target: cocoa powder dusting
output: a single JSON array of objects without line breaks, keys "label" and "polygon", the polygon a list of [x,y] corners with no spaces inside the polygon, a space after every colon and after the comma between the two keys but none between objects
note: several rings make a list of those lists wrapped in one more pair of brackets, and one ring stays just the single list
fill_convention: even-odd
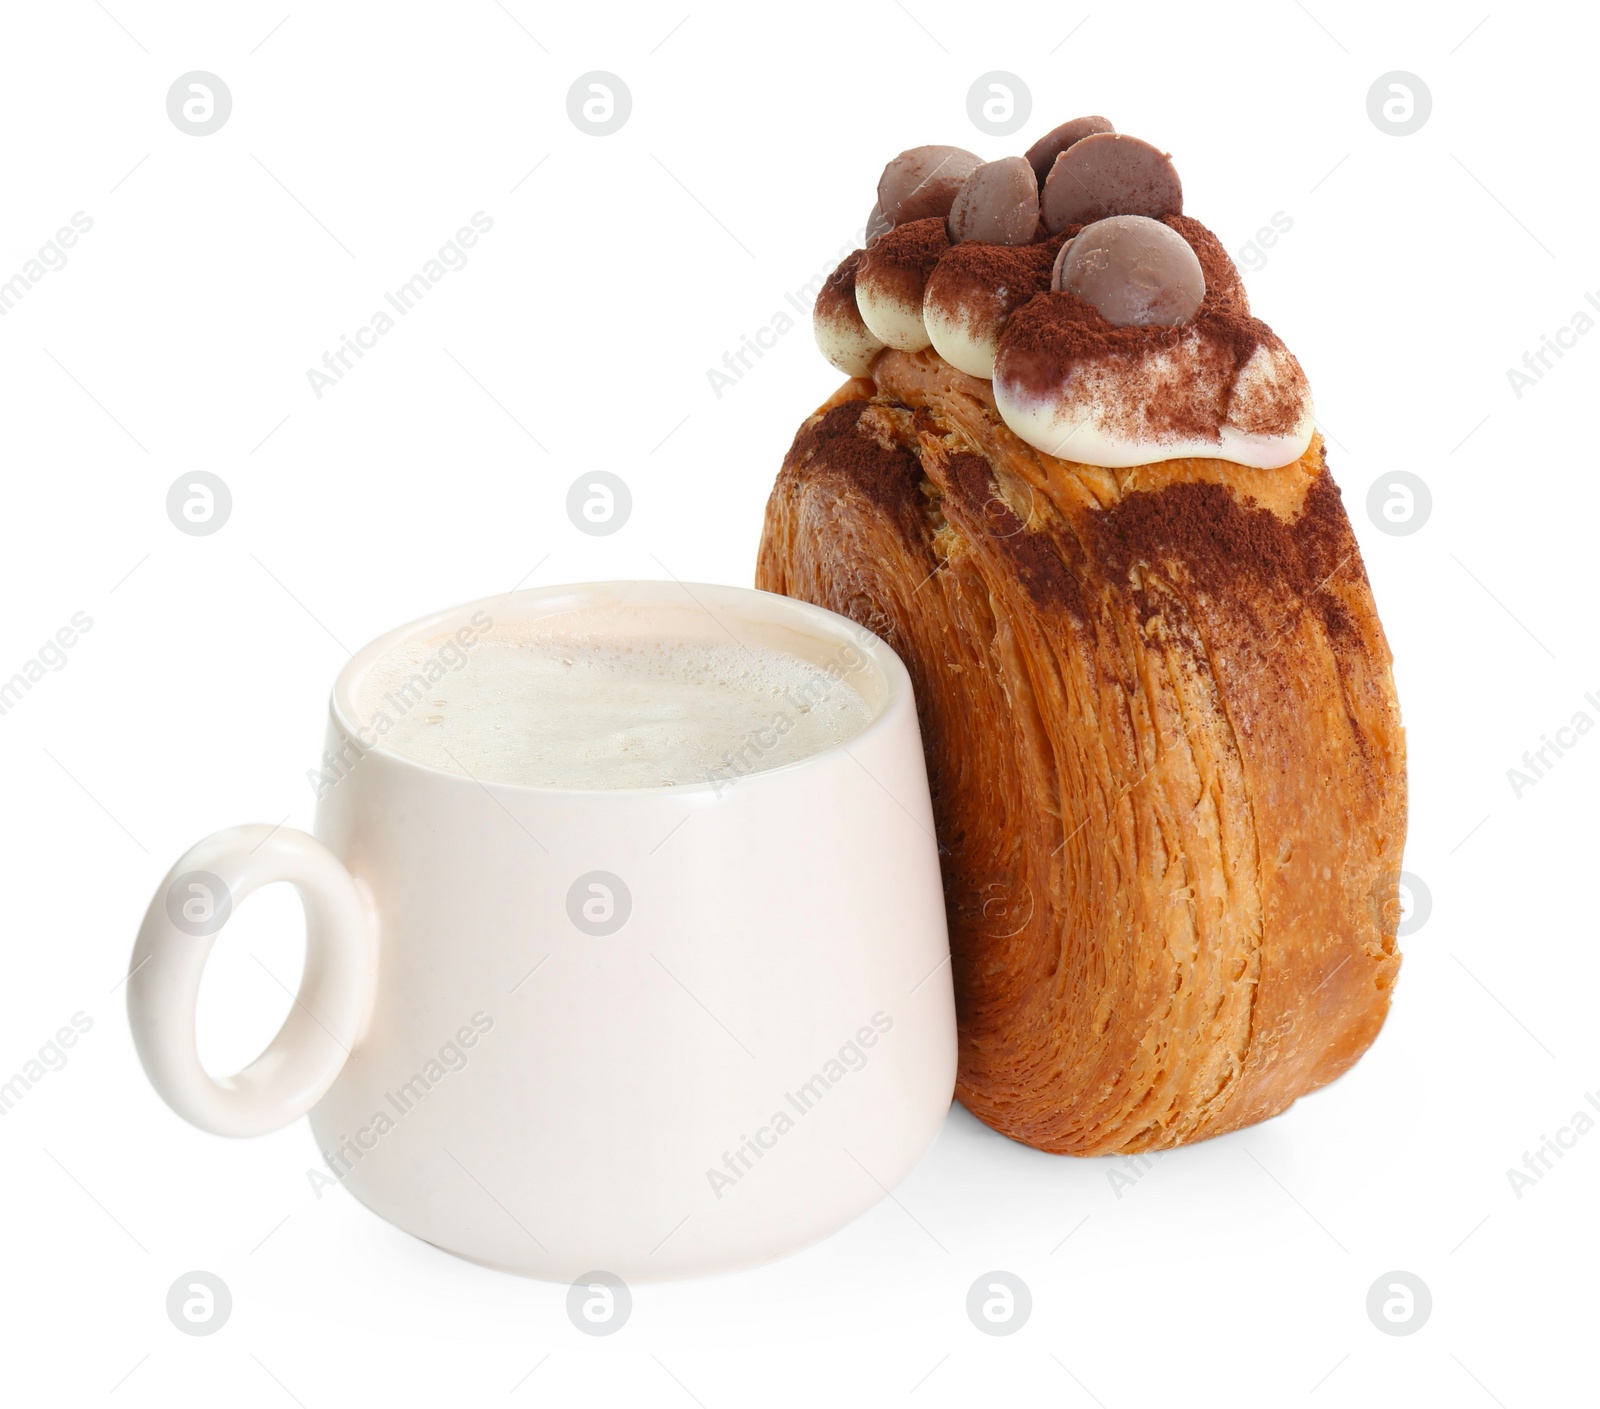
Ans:
[{"label": "cocoa powder dusting", "polygon": [[1065,236],[1051,236],[1030,245],[1008,246],[971,241],[952,247],[939,259],[927,285],[927,299],[949,318],[978,328],[1002,321],[1010,312],[1028,302],[1035,294],[1048,291],[1053,264]]},{"label": "cocoa powder dusting", "polygon": [[924,475],[918,458],[904,443],[886,447],[860,422],[863,415],[879,403],[867,399],[841,403],[799,431],[784,461],[784,473],[792,471],[809,476],[825,472],[839,476],[862,495],[897,517],[920,506],[917,487]]},{"label": "cocoa powder dusting", "polygon": [[[1309,485],[1298,516],[1286,522],[1271,511],[1242,503],[1226,485],[1208,481],[1170,484],[1158,490],[1133,492],[1110,508],[1069,515],[1070,525],[1049,532],[1027,528],[996,494],[990,464],[980,455],[959,452],[944,462],[950,497],[966,512],[946,503],[946,517],[966,528],[967,536],[1003,556],[1036,607],[1060,609],[1081,624],[1090,617],[1085,582],[1099,580],[1136,599],[1141,619],[1149,620],[1160,602],[1132,585],[1132,568],[1155,573],[1214,611],[1259,613],[1260,645],[1291,624],[1298,610],[1313,613],[1336,650],[1358,631],[1334,588],[1341,575],[1365,583],[1365,574],[1337,486],[1325,468]],[[1086,542],[1096,559],[1092,566],[1083,548]]]},{"label": "cocoa powder dusting", "polygon": [[849,326],[859,322],[855,293],[856,272],[864,251],[858,249],[847,256],[825,281],[815,300],[813,317],[825,320],[842,318]]},{"label": "cocoa powder dusting", "polygon": [[1036,607],[1062,607],[1078,622],[1086,620],[1082,581],[1083,554],[1075,538],[1060,543],[1047,534],[1030,530],[996,491],[991,464],[980,454],[959,451],[943,461],[950,502],[945,505],[946,518],[963,523],[969,537],[976,537],[1002,554]]},{"label": "cocoa powder dusting", "polygon": [[1202,312],[1208,305],[1214,309],[1224,308],[1243,314],[1249,314],[1248,298],[1240,275],[1230,256],[1215,235],[1196,219],[1182,215],[1162,216],[1162,222],[1184,238],[1199,259],[1206,283],[1207,301],[1202,306]]},{"label": "cocoa powder dusting", "polygon": [[[1132,567],[1149,568],[1225,611],[1264,609],[1275,615],[1288,599],[1317,614],[1332,641],[1346,640],[1355,628],[1337,595],[1327,589],[1339,572],[1364,580],[1364,572],[1338,489],[1325,467],[1308,488],[1298,517],[1286,522],[1268,509],[1244,505],[1226,485],[1208,481],[1170,484],[1157,491],[1135,491],[1096,516],[1093,549],[1105,574],[1113,582],[1127,582]],[[1289,624],[1282,619],[1260,623],[1270,632]]]},{"label": "cocoa powder dusting", "polygon": [[784,459],[783,468],[802,467],[811,459],[820,447],[853,430],[862,415],[872,403],[865,399],[843,402],[815,419],[803,424]]},{"label": "cocoa powder dusting", "polygon": [[895,226],[863,253],[855,272],[858,282],[865,283],[919,305],[926,281],[950,246],[944,218],[930,217]]},{"label": "cocoa powder dusting", "polygon": [[[1127,494],[1110,508],[1065,511],[1066,523],[1052,530],[1029,528],[997,493],[992,465],[982,454],[962,450],[941,457],[945,517],[980,551],[999,554],[1037,608],[1061,610],[1081,625],[1093,614],[1087,584],[1097,582],[1134,597],[1143,620],[1159,611],[1159,599],[1134,586],[1134,568],[1163,577],[1203,608],[1255,614],[1263,646],[1301,611],[1313,612],[1337,650],[1358,631],[1340,599],[1336,580],[1346,576],[1365,584],[1364,571],[1337,486],[1324,466],[1307,488],[1299,513],[1291,521],[1241,500],[1230,487],[1214,481],[1179,482]],[[896,430],[888,448],[860,420],[873,407],[905,408],[880,398],[843,403],[801,429],[785,461],[785,472],[836,475],[903,524],[904,531],[920,539],[926,533],[921,488],[926,475],[912,431]],[[940,440],[943,423],[923,407],[916,410],[924,444]]]}]

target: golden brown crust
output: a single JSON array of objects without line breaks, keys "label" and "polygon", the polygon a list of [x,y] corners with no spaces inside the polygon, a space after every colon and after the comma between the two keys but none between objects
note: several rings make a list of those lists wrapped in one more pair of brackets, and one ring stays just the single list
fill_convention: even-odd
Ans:
[{"label": "golden brown crust", "polygon": [[934,354],[886,351],[801,428],[768,504],[756,584],[840,610],[885,637],[904,658],[916,685],[944,866],[960,1032],[959,1099],[992,1127],[1040,1149],[1080,1154],[1140,1151],[1207,1137],[1268,1117],[1346,1070],[1377,1035],[1398,969],[1395,895],[1405,820],[1403,739],[1385,642],[1355,542],[1317,441],[1298,464],[1269,472],[1205,459],[1106,471],[1036,453],[998,420],[988,383],[960,374]]}]

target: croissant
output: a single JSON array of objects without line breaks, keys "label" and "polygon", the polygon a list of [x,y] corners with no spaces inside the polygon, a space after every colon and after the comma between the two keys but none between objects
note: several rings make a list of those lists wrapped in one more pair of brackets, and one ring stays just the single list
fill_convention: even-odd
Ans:
[{"label": "croissant", "polygon": [[[1350,1067],[1382,1027],[1397,973],[1398,870],[1405,832],[1405,747],[1383,631],[1295,361],[1249,313],[1237,272],[1206,228],[1170,212],[1159,219],[1196,254],[1116,290],[1081,286],[1104,319],[1060,281],[1075,224],[1017,248],[956,242],[919,208],[849,257],[818,298],[818,344],[852,378],[799,430],[767,505],[756,583],[849,615],[897,648],[915,683],[942,855],[960,1040],[957,1096],[982,1122],[1037,1149],[1083,1156],[1167,1148],[1262,1121]],[[1057,401],[1068,408],[1076,386],[1095,416],[1128,368],[1146,368],[1144,389],[1199,408],[1266,468],[1203,452],[1128,465],[1114,436],[1162,432],[1161,410],[1130,396],[1104,436],[1087,420],[1060,436],[1034,413],[1004,415],[996,396],[1040,382],[1040,338],[1070,349]],[[1164,279],[1181,303],[1184,279],[1206,292],[1197,306],[1145,320],[1194,321],[1195,334],[1117,323],[1117,310]],[[1010,214],[1019,174],[976,166],[950,222],[1003,179]],[[1305,453],[1282,465],[1294,425],[1261,419],[1271,398],[1303,410]],[[1145,145],[1097,135],[1098,161],[1135,159],[1164,179]],[[949,165],[948,149],[918,149],[895,159],[914,176]],[[1088,426],[1099,465],[1051,455]],[[1084,267],[1105,286],[1118,264],[1100,250]],[[972,376],[940,356],[943,350],[995,377]],[[1254,410],[1241,392],[1256,376]]]},{"label": "croissant", "polygon": [[957,1098],[992,1128],[1040,1150],[1081,1155],[1142,1152],[1206,1138],[1270,1117],[1351,1067],[1382,1027],[1399,967],[1397,886],[1405,824],[1404,745],[1387,644],[1319,435],[1291,465],[1259,469],[1222,458],[1171,458],[1112,469],[1055,457],[1019,439],[998,412],[992,382],[953,368],[937,351],[877,345],[866,376],[853,377],[799,429],[767,505],[756,585],[834,609],[884,637],[907,663],[916,690],[942,858],[960,1036]]},{"label": "croissant", "polygon": [[943,867],[959,1030],[958,1098],[984,1123],[1037,1149],[1082,1155],[1157,1150],[1259,1122],[1347,1070],[1381,1029],[1397,975],[1398,880],[1405,825],[1404,743],[1386,640],[1312,413],[1310,388],[1296,358],[1252,311],[1238,271],[1211,231],[1183,213],[1183,185],[1167,153],[1092,116],[1059,125],[1021,155],[989,162],[955,147],[913,147],[886,165],[863,242],[822,285],[812,317],[820,351],[851,379],[799,429],[767,505],[756,585],[830,607],[883,636],[907,663],[916,691]]}]

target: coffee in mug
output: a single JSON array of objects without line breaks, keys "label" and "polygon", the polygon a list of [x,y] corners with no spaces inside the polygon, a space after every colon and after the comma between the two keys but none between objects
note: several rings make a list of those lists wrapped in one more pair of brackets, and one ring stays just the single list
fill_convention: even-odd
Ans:
[{"label": "coffee in mug", "polygon": [[[157,889],[136,942],[126,989],[136,1048],[157,1092],[184,1118],[232,1137],[266,1133],[308,1113],[318,1155],[305,1177],[320,1198],[341,1187],[402,1229],[468,1259],[545,1278],[666,1278],[729,1270],[782,1255],[830,1233],[881,1199],[912,1167],[940,1129],[954,1091],[956,1038],[943,891],[911,681],[892,649],[848,619],[793,599],[744,589],[645,581],[540,589],[478,601],[395,630],[356,653],[333,687],[325,755],[308,773],[318,797],[314,834],[257,824],[217,833],[183,855]],[[195,1012],[203,967],[219,929],[255,889],[279,880],[296,886],[306,909],[306,972],[284,1026],[257,1060],[231,1077],[207,1073],[196,1054]]]},{"label": "coffee in mug", "polygon": [[794,763],[849,739],[866,727],[872,713],[849,676],[769,644],[681,629],[682,609],[664,611],[612,604],[583,606],[531,622],[485,623],[460,664],[430,683],[428,642],[405,642],[363,677],[358,708],[363,717],[393,716],[385,745],[419,762],[494,782],[534,787],[600,789],[674,786],[724,775],[745,758],[765,769]]}]

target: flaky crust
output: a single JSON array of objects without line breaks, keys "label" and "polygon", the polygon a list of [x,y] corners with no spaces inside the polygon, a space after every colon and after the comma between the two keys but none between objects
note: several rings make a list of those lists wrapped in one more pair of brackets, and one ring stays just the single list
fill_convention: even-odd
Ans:
[{"label": "flaky crust", "polygon": [[768,503],[756,585],[839,610],[883,636],[903,657],[915,681],[942,853],[960,1030],[959,1098],[989,1126],[1039,1149],[1076,1154],[1135,1152],[1206,1138],[1264,1119],[1347,1070],[1380,1030],[1398,969],[1397,888],[1405,821],[1404,745],[1388,650],[1353,536],[1318,440],[1294,466],[1261,471],[1217,460],[1178,460],[1112,471],[1054,459],[1024,445],[996,415],[989,384],[956,371],[935,354],[887,351],[801,427]]}]

